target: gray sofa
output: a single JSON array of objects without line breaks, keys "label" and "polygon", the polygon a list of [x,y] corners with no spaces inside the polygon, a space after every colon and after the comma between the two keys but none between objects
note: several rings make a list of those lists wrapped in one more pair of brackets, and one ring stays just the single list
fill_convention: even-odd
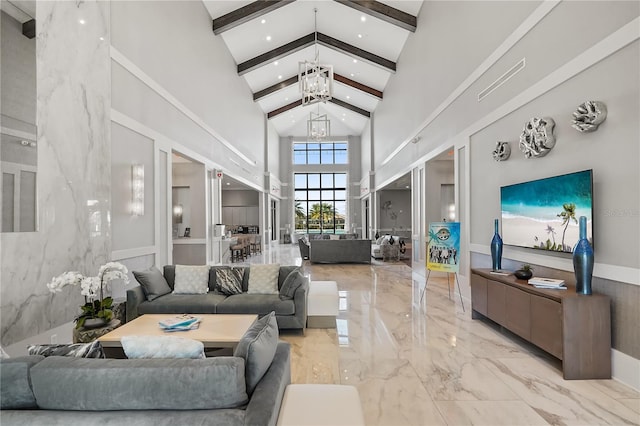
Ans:
[{"label": "gray sofa", "polygon": [[24,425],[126,425],[130,426],[199,425],[276,425],[285,389],[291,381],[289,343],[278,342],[274,356],[266,372],[253,388],[245,378],[245,359],[241,357],[222,357],[199,359],[97,359],[31,356],[0,360],[1,396],[0,422],[3,426]]},{"label": "gray sofa", "polygon": [[309,260],[313,263],[371,263],[371,240],[365,240],[361,239],[351,240],[347,239],[333,240],[319,239],[315,240],[311,239],[309,247]]},{"label": "gray sofa", "polygon": [[[178,294],[168,293],[149,301],[140,285],[127,291],[127,297],[126,316],[129,321],[143,314],[257,314],[261,317],[275,310],[278,329],[305,329],[307,318],[307,297],[309,285],[306,277],[295,291],[293,298],[282,300],[278,294],[248,294],[249,267],[244,267],[243,286],[243,293],[229,296],[217,293],[215,289],[217,266],[211,266],[209,274],[209,292],[205,294]],[[170,288],[174,289],[175,265],[168,265],[164,267],[163,275]],[[279,272],[278,287],[280,290],[288,274],[299,267],[293,266],[281,266]]]}]

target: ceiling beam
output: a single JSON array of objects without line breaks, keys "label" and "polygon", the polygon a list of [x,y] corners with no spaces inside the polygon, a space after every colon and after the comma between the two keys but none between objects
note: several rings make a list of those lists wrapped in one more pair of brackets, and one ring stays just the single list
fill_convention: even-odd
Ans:
[{"label": "ceiling beam", "polygon": [[384,21],[409,31],[415,32],[417,27],[417,17],[377,1],[369,0],[335,0],[337,2]]},{"label": "ceiling beam", "polygon": [[341,52],[351,56],[356,56],[369,63],[383,68],[391,72],[396,72],[396,63],[362,49],[321,33],[310,33],[310,34],[266,52],[237,65],[238,75],[243,75],[262,66],[266,63],[269,63],[310,46],[314,45],[317,36],[317,42],[324,46]]},{"label": "ceiling beam", "polygon": [[[370,118],[371,113],[370,112],[351,104],[341,100],[335,98],[331,98],[329,102],[346,109],[355,112],[368,118]],[[300,99],[295,101],[274,110],[267,113],[267,118],[270,119],[288,111],[297,107],[302,106],[302,100]]]},{"label": "ceiling beam", "polygon": [[225,31],[229,30],[249,21],[264,15],[281,7],[293,2],[294,0],[259,0],[245,6],[230,12],[213,20],[212,28],[215,35],[218,35]]},{"label": "ceiling beam", "polygon": [[373,65],[378,66],[394,73],[396,70],[396,63],[377,55],[329,36],[321,33],[317,33],[317,37],[318,43],[351,56],[357,56],[363,60]]},{"label": "ceiling beam", "polygon": [[370,118],[370,112],[351,104],[336,98],[330,98],[329,102],[349,110],[355,112],[368,118]]},{"label": "ceiling beam", "polygon": [[28,38],[31,39],[35,38],[36,34],[36,23],[35,19],[30,19],[32,20],[27,21],[22,24],[22,34]]},{"label": "ceiling beam", "polygon": [[358,82],[336,73],[334,73],[334,80],[343,84],[364,92],[377,98],[381,100],[383,99],[383,92],[366,85]]},{"label": "ceiling beam", "polygon": [[300,99],[298,100],[274,110],[267,113],[267,118],[270,119],[276,116],[295,108],[302,105],[302,100]]},{"label": "ceiling beam", "polygon": [[[339,74],[334,73],[334,80],[343,84],[361,91],[373,96],[379,99],[383,99],[383,92],[348,78]],[[253,95],[253,100],[257,101],[265,97],[285,88],[298,83],[299,79],[299,75],[296,75],[259,91],[255,92]]]},{"label": "ceiling beam", "polygon": [[283,45],[257,56],[237,65],[238,75],[243,75],[261,66],[266,63],[274,61],[312,45],[315,43],[315,37],[314,32],[298,39]]}]

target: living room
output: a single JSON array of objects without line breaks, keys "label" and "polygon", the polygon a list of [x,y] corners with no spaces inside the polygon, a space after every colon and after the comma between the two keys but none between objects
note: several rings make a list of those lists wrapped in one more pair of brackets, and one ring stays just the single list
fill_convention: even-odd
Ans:
[{"label": "living room", "polygon": [[[421,347],[408,349],[402,345],[416,329],[398,327],[412,317],[418,329],[438,328],[454,348],[457,327],[471,321],[470,312],[446,300],[446,277],[436,274],[431,316],[420,310],[415,295],[424,287],[430,160],[453,150],[456,218],[462,225],[460,285],[466,309],[471,306],[470,269],[491,267],[490,245],[494,220],[500,217],[500,187],[591,168],[594,178],[594,290],[611,298],[612,384],[575,388],[573,383],[550,381],[563,389],[558,397],[574,400],[589,392],[614,397],[619,417],[579,417],[580,404],[567,417],[579,423],[639,423],[624,410],[638,413],[640,342],[636,327],[640,320],[635,301],[640,300],[639,147],[639,6],[637,2],[422,2],[415,7],[418,27],[408,35],[378,107],[357,134],[336,125],[334,136],[356,148],[346,168],[348,188],[347,228],[371,239],[382,224],[380,190],[410,172],[412,199],[410,209],[414,269],[349,265],[308,268],[313,278],[338,280],[341,292],[350,290],[358,313],[375,323],[351,321],[348,328],[302,338],[298,344],[341,355],[331,361],[350,372],[356,357],[372,360],[358,371],[365,410],[384,399],[383,388],[421,363]],[[1,305],[2,347],[13,350],[31,343],[65,342],[83,299],[78,290],[53,296],[45,287],[52,277],[74,269],[93,275],[107,261],[118,260],[134,271],[172,263],[171,218],[158,208],[170,194],[171,157],[173,150],[204,165],[207,172],[220,171],[258,192],[265,264],[296,247],[279,245],[280,232],[294,227],[292,144],[303,134],[280,134],[254,99],[246,81],[238,77],[237,63],[223,39],[211,31],[212,17],[203,2],[37,2],[37,131],[37,232],[2,233]],[[572,278],[572,258],[505,245],[502,269],[515,270],[523,263],[533,264],[537,275]],[[533,117],[553,117],[556,146],[543,158],[526,158],[517,145],[524,126]],[[609,115],[596,132],[580,133],[571,127],[572,113],[587,99],[606,103]],[[144,164],[144,215],[132,215],[128,206],[132,164]],[[370,423],[393,424],[393,415],[421,404],[422,398],[408,398],[383,407],[385,415],[365,417]],[[451,369],[459,384],[465,368],[445,365],[411,382],[425,402],[438,387],[422,388],[430,373],[445,377]],[[500,374],[535,383],[519,365],[490,367],[484,360],[479,380]],[[312,377],[322,360],[306,353],[295,360],[307,380],[345,382],[344,377]],[[441,397],[452,401],[479,400],[488,412],[497,398],[517,398],[511,393],[490,396],[476,391]],[[482,333],[500,348],[510,345],[502,357],[532,352],[498,337],[485,323]],[[374,281],[391,293],[395,284],[403,287],[398,299],[385,299],[388,310],[375,305]],[[525,66],[479,101],[477,96],[525,58]],[[496,163],[491,154],[498,142],[511,142],[511,157]],[[342,346],[348,338],[385,342],[374,346]],[[221,191],[218,179],[207,179],[211,204]],[[376,364],[376,352],[394,352],[393,362]],[[363,388],[373,382],[380,392],[367,403]],[[210,224],[222,223],[221,206],[211,209]],[[417,415],[398,422],[425,424],[430,417]],[[115,286],[113,295],[123,297],[126,288]],[[454,416],[445,418],[451,424],[464,422]],[[226,1],[227,13],[240,6]],[[280,258],[294,262],[295,252]],[[113,236],[126,234],[128,239],[115,241]],[[274,40],[270,49],[286,42]],[[363,218],[365,202],[371,207]],[[331,122],[341,121],[341,111]],[[278,207],[270,217],[272,202]],[[323,2],[318,2],[320,20]]]}]

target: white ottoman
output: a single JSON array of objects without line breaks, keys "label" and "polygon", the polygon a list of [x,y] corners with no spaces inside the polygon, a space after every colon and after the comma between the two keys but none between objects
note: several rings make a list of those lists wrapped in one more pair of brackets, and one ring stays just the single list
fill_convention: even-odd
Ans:
[{"label": "white ottoman", "polygon": [[292,384],[287,386],[281,406],[277,426],[347,426],[345,425],[356,426],[364,425],[364,418],[358,391],[354,386],[342,385],[314,384]]},{"label": "white ottoman", "polygon": [[309,285],[307,316],[307,328],[335,328],[336,324],[335,320],[338,313],[339,303],[339,299],[337,285],[336,281],[311,281]]}]

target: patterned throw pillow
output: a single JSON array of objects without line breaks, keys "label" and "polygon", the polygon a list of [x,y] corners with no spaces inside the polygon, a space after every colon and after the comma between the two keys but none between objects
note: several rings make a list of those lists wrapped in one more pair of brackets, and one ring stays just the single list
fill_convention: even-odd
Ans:
[{"label": "patterned throw pillow", "polygon": [[239,267],[233,267],[223,266],[216,268],[216,290],[222,294],[227,295],[242,294],[242,282],[244,273],[244,269]]},{"label": "patterned throw pillow", "polygon": [[209,266],[196,266],[176,265],[175,270],[175,277],[174,294],[205,294],[208,292]]},{"label": "patterned throw pillow", "polygon": [[248,293],[251,294],[279,294],[278,285],[278,280],[280,264],[251,264],[249,272]]},{"label": "patterned throw pillow", "polygon": [[100,342],[96,341],[88,343],[64,344],[51,344],[29,345],[27,349],[29,355],[41,355],[46,357],[51,356],[62,356],[88,358],[105,358],[105,356]]}]

